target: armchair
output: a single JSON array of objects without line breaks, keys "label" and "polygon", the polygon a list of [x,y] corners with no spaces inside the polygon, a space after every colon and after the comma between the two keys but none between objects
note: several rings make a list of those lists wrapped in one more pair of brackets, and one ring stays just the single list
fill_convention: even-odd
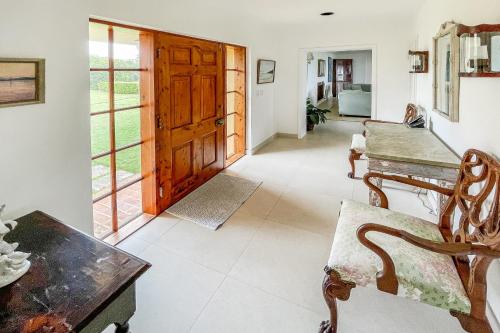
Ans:
[{"label": "armchair", "polygon": [[[486,314],[486,274],[489,266],[494,259],[500,258],[500,163],[492,157],[477,150],[469,150],[464,154],[455,188],[449,189],[414,179],[377,173],[366,173],[363,181],[380,196],[381,208],[350,201],[343,202],[328,264],[325,268],[326,275],[323,284],[323,294],[330,311],[330,320],[322,323],[320,332],[337,332],[337,316],[336,299],[348,301],[352,288],[359,286],[374,286],[381,291],[426,303],[450,311],[451,315],[457,318],[465,331],[473,333],[492,333]],[[383,178],[439,192],[449,197],[437,225],[421,219],[389,210],[389,203],[383,191],[371,183],[372,178]],[[458,225],[454,227],[452,218],[455,213],[459,215]],[[473,260],[469,261],[469,256],[474,256]]]}]

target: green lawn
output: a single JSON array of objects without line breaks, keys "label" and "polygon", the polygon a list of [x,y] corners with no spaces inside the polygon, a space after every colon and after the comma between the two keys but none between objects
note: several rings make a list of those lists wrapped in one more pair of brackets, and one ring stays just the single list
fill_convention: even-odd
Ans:
[{"label": "green lawn", "polygon": [[[140,110],[137,109],[115,112],[115,122],[116,144],[116,148],[140,141]],[[109,121],[109,114],[104,114],[91,117],[91,126],[92,154],[95,155],[110,150]],[[117,153],[116,158],[117,170],[122,170],[133,173],[141,173],[140,147],[137,146]],[[104,91],[91,90],[91,111],[94,112],[109,110],[108,93]],[[127,95],[115,94],[115,108],[121,108],[129,106],[139,105],[139,94],[125,94]],[[93,164],[109,166],[109,157],[104,157],[93,161]]]}]

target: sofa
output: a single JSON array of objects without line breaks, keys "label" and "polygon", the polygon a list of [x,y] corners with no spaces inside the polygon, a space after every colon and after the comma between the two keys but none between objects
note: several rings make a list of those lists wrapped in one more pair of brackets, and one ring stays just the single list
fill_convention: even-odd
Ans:
[{"label": "sofa", "polygon": [[338,94],[339,108],[339,115],[371,117],[371,85],[364,84],[356,85],[354,84],[347,87],[341,92]]}]

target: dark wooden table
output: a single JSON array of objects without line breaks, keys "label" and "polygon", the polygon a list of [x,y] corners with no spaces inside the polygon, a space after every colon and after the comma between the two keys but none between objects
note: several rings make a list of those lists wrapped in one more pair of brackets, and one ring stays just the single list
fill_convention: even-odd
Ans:
[{"label": "dark wooden table", "polygon": [[116,332],[124,333],[129,331],[128,321],[135,312],[135,281],[149,268],[150,264],[82,233],[41,212],[37,211],[16,220],[20,223],[16,229],[7,235],[6,240],[20,242],[19,251],[31,252],[31,267],[28,273],[14,283],[0,289],[0,333],[38,333],[46,332],[59,333],[66,332],[99,333],[111,324],[116,324]]}]

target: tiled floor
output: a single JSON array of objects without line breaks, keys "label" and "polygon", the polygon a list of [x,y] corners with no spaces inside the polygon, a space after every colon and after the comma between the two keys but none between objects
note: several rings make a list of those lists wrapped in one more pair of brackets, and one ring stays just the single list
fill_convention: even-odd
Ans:
[{"label": "tiled floor", "polygon": [[[303,140],[279,138],[261,150],[257,155],[245,157],[224,172],[243,177],[262,180],[264,184],[221,229],[215,232],[164,213],[118,246],[151,262],[154,267],[139,280],[137,293],[138,309],[130,324],[134,333],[233,332],[268,332],[299,333],[316,332],[319,323],[329,316],[321,294],[322,269],[327,261],[341,199],[346,198],[367,202],[368,192],[361,180],[352,180],[346,177],[348,170],[347,151],[352,133],[363,131],[359,122],[329,122],[327,126],[319,126]],[[426,305],[378,292],[372,289],[359,287],[353,290],[350,301],[339,303],[340,322],[339,332],[351,333],[382,332],[437,332],[462,332],[458,322],[446,312]],[[434,219],[414,193],[397,190],[388,190],[391,208],[429,219]],[[363,160],[359,165],[359,174],[364,173]]]}]

